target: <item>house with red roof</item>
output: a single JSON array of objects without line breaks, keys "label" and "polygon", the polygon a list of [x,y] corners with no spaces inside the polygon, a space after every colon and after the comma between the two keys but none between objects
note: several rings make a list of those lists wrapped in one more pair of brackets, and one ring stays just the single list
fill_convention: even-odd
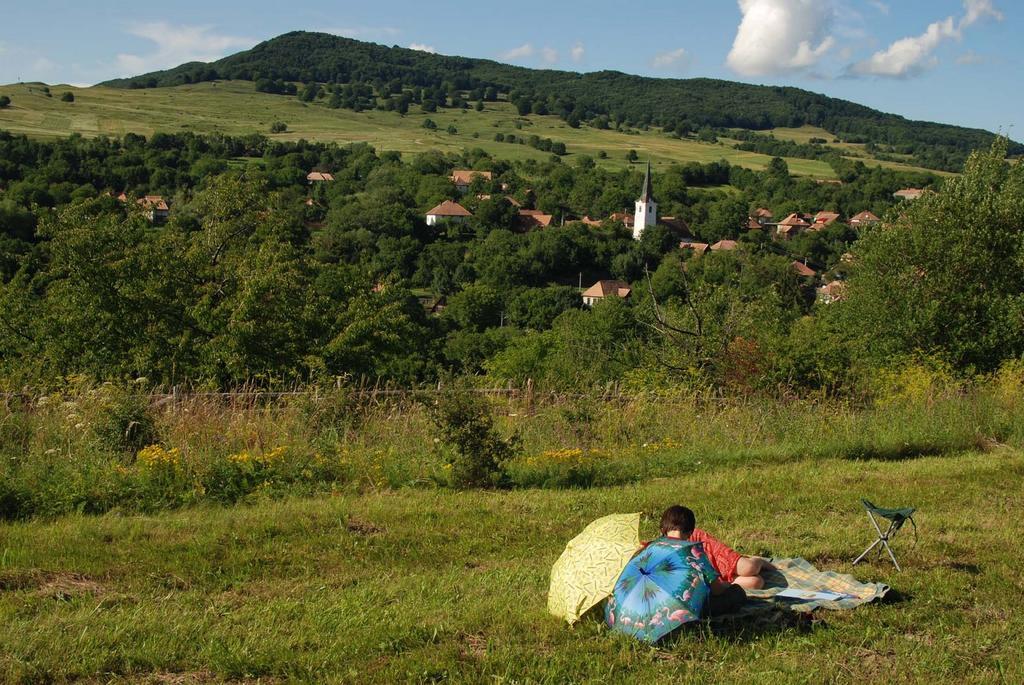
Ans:
[{"label": "house with red roof", "polygon": [[813,278],[817,276],[817,272],[800,261],[795,260],[791,262],[791,267],[798,276],[805,278]]},{"label": "house with red roof", "polygon": [[631,288],[627,283],[617,280],[600,280],[585,291],[582,295],[584,305],[591,306],[608,298],[615,297],[626,299],[630,297],[631,293]]},{"label": "house with red roof", "polygon": [[880,223],[881,219],[872,212],[865,210],[851,217],[848,223],[853,228],[857,228],[874,225]]},{"label": "house with red roof", "polygon": [[525,209],[518,210],[518,224],[520,228],[527,230],[539,228],[546,228],[550,226],[554,217],[539,210]]},{"label": "house with red roof", "polygon": [[788,240],[797,235],[804,232],[810,228],[811,224],[800,213],[792,213],[776,225],[776,237],[784,240]]},{"label": "house with red roof", "polygon": [[474,178],[478,177],[489,181],[493,180],[493,173],[489,171],[483,171],[460,169],[455,169],[451,174],[450,179],[460,193],[467,192]]},{"label": "house with red roof", "polygon": [[430,210],[426,214],[426,222],[428,226],[434,226],[441,222],[463,223],[471,217],[473,214],[460,204],[450,200],[446,200]]},{"label": "house with red roof", "polygon": [[311,171],[307,176],[307,180],[309,183],[332,182],[335,180],[333,174],[325,172],[315,171]]},{"label": "house with red roof", "polygon": [[714,252],[723,251],[734,251],[739,247],[739,243],[734,240],[721,240],[710,246],[710,250]]}]

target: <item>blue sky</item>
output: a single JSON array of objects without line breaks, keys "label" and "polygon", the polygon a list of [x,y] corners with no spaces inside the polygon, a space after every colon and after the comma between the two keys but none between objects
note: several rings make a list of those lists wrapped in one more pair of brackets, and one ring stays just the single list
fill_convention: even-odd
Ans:
[{"label": "blue sky", "polygon": [[663,77],[706,77],[801,87],[910,117],[1003,131],[1019,140],[1024,138],[1024,95],[1021,91],[1024,48],[1019,0],[593,0],[586,1],[520,0],[514,3],[387,0],[368,2],[251,0],[247,2],[118,0],[73,3],[50,0],[0,0],[0,83],[34,80],[83,84],[170,67],[191,59],[212,60],[292,29],[324,31],[390,45],[413,46],[442,53],[494,59],[528,66],[588,71],[606,69]]}]

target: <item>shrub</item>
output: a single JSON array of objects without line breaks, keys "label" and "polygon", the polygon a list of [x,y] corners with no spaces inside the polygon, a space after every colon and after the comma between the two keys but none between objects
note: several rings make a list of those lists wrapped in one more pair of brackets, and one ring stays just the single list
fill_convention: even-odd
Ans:
[{"label": "shrub", "polygon": [[422,127],[429,130],[434,130],[437,128],[437,124],[430,118],[426,118],[422,123]]},{"label": "shrub", "polygon": [[98,391],[98,405],[96,413],[91,421],[92,431],[104,447],[116,451],[135,454],[145,447],[158,442],[158,433],[147,396],[133,392],[131,388],[126,388],[107,384]]},{"label": "shrub", "polygon": [[270,126],[271,133],[282,133],[286,132],[288,128],[286,123],[281,121],[276,121]]},{"label": "shrub", "polygon": [[5,95],[0,95],[0,109],[6,108],[10,106],[11,101],[10,97]]},{"label": "shrub", "polygon": [[75,101],[75,95],[69,91],[62,93],[61,100],[62,102],[71,103]]},{"label": "shrub", "polygon": [[449,468],[450,483],[456,488],[497,487],[508,485],[506,465],[520,450],[518,435],[508,439],[501,437],[495,429],[489,406],[483,398],[475,395],[465,387],[453,385],[445,389],[429,407],[432,420],[439,433],[438,440],[454,452]]}]

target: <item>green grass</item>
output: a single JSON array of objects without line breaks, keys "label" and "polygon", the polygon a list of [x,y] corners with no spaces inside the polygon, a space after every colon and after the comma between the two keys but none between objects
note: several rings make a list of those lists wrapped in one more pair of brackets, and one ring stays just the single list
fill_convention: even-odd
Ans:
[{"label": "green grass", "polygon": [[[259,500],[247,507],[192,509],[153,516],[78,516],[0,526],[0,681],[12,683],[75,682],[102,683],[295,682],[585,682],[848,683],[1021,682],[1024,678],[1024,596],[1020,587],[1021,485],[1024,457],[1011,450],[899,461],[812,460],[788,465],[744,464],[634,485],[579,491],[454,492],[415,489],[311,499]],[[566,542],[590,520],[611,512],[642,511],[651,516],[675,501],[692,505],[701,524],[746,553],[804,556],[820,567],[891,584],[900,601],[818,616],[812,626],[745,631],[700,629],[659,650],[611,637],[595,622],[570,629],[545,612],[548,571]],[[911,551],[909,535],[895,544],[905,572],[883,563],[852,567],[848,561],[871,540],[858,497],[919,506],[920,544]],[[648,517],[643,534],[654,534]]]},{"label": "green grass", "polygon": [[[672,138],[656,131],[627,133],[586,128],[573,129],[555,116],[519,117],[508,103],[489,103],[484,112],[444,110],[428,116],[417,111],[406,116],[378,111],[357,113],[346,110],[332,110],[319,103],[307,105],[294,98],[255,92],[250,82],[221,82],[155,89],[126,90],[97,87],[51,86],[52,97],[46,97],[39,84],[0,85],[0,92],[13,98],[11,107],[0,111],[0,129],[48,139],[76,133],[87,136],[186,131],[240,135],[256,132],[268,135],[272,122],[285,121],[289,131],[271,137],[287,140],[304,139],[342,143],[366,142],[379,149],[411,154],[433,149],[455,152],[476,146],[504,159],[547,159],[550,154],[522,145],[495,142],[494,133],[536,136],[566,143],[570,153],[568,161],[576,154],[596,155],[604,150],[609,158],[597,161],[607,168],[625,168],[627,152],[634,148],[642,159],[651,159],[656,166],[674,163],[725,161],[751,169],[764,169],[770,160],[770,156],[739,151],[724,143],[714,144]],[[835,178],[831,167],[820,160],[787,159],[791,173],[818,178]],[[75,94],[75,103],[61,103],[59,95],[67,89]],[[427,116],[439,124],[436,132],[421,128]],[[447,134],[449,123],[457,127],[458,135]]]},{"label": "green grass", "polygon": [[[54,516],[72,512],[149,512],[213,502],[242,502],[265,495],[283,496],[445,486],[451,474],[455,446],[434,439],[440,435],[420,404],[388,402],[378,407],[355,401],[346,391],[312,391],[270,403],[245,394],[228,402],[215,397],[182,397],[175,403],[105,387],[0,406],[0,518]],[[504,467],[513,486],[554,488],[614,486],[751,463],[776,464],[831,458],[896,458],[954,453],[992,442],[1024,446],[1020,391],[1003,398],[980,392],[896,403],[879,408],[860,408],[841,402],[779,402],[774,400],[708,403],[684,397],[642,398],[615,403],[592,399],[537,402],[530,411],[521,400],[493,400],[491,407],[499,435],[518,435],[521,449]]]}]

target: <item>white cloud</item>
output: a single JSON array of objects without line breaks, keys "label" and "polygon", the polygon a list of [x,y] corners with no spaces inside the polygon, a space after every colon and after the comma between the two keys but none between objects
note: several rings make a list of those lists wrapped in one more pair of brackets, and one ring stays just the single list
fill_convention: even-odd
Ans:
[{"label": "white cloud", "polygon": [[834,13],[831,3],[823,0],[738,0],[743,17],[727,60],[728,66],[738,73],[747,76],[757,76],[800,71],[815,66],[835,44],[835,39],[828,32]]},{"label": "white cloud", "polygon": [[424,44],[420,43],[411,43],[408,47],[410,49],[430,53],[435,55],[437,51],[434,46]]},{"label": "white cloud", "polygon": [[943,43],[948,40],[961,40],[964,30],[987,16],[1001,22],[1003,16],[993,5],[991,0],[964,0],[965,15],[958,22],[951,16],[929,25],[922,35],[899,39],[885,49],[877,52],[867,59],[849,66],[847,70],[851,75],[865,76],[869,75],[893,78],[906,78],[938,65],[938,59],[933,53]]},{"label": "white cloud", "polygon": [[527,43],[507,51],[500,55],[501,59],[508,61],[519,60],[533,56],[535,51],[533,45],[529,43]]},{"label": "white cloud", "polygon": [[211,26],[195,26],[173,25],[166,22],[150,22],[131,25],[127,33],[152,41],[156,46],[156,51],[142,55],[122,53],[117,55],[116,66],[120,73],[133,75],[173,67],[186,62],[196,61],[205,62],[214,61],[233,51],[251,47],[256,41],[251,39],[214,33]]},{"label": "white cloud", "polygon": [[363,40],[384,40],[394,38],[403,32],[399,29],[394,27],[388,26],[377,27],[373,26],[349,26],[351,27],[331,28],[323,29],[324,32],[344,37]]},{"label": "white cloud", "polygon": [[984,63],[987,60],[981,55],[972,50],[968,50],[968,51],[958,56],[955,62],[960,65],[975,65]]},{"label": "white cloud", "polygon": [[670,69],[676,71],[683,71],[688,68],[692,60],[690,55],[683,47],[678,49],[661,53],[655,56],[651,63],[654,68],[661,69]]},{"label": "white cloud", "polygon": [[570,54],[573,62],[578,63],[582,62],[585,55],[585,47],[581,42],[577,42],[570,51]]},{"label": "white cloud", "polygon": [[556,49],[549,47],[544,47],[541,51],[541,59],[547,64],[554,64],[558,62],[559,54]]},{"label": "white cloud", "polygon": [[869,0],[868,4],[875,8],[879,12],[884,15],[888,16],[890,12],[890,8],[888,4],[879,0]]}]

